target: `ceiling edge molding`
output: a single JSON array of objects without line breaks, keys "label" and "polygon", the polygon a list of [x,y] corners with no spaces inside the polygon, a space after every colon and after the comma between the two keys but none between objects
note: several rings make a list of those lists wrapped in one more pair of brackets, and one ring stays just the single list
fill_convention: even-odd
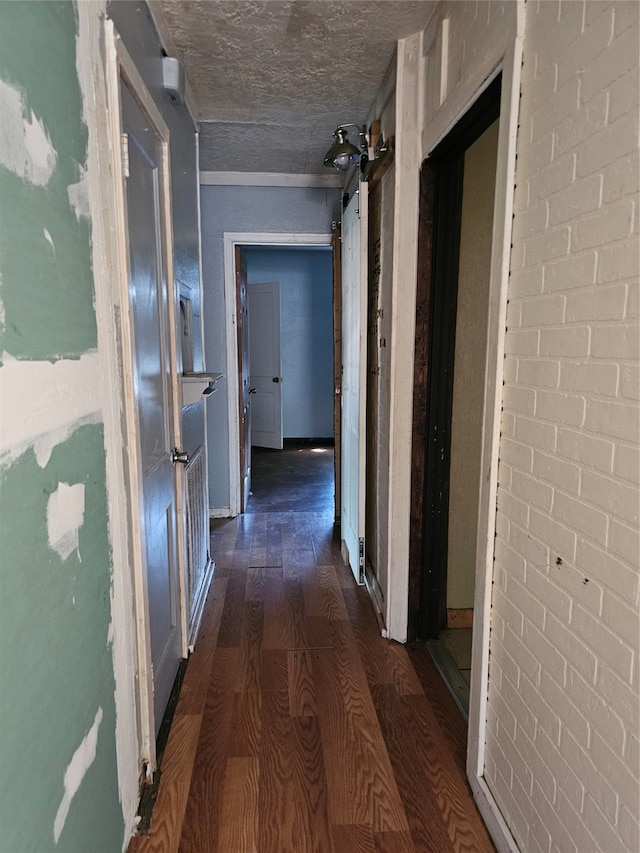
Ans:
[{"label": "ceiling edge molding", "polygon": [[244,186],[287,187],[338,188],[342,188],[344,178],[338,174],[295,174],[260,172],[205,171],[200,171],[200,186]]}]

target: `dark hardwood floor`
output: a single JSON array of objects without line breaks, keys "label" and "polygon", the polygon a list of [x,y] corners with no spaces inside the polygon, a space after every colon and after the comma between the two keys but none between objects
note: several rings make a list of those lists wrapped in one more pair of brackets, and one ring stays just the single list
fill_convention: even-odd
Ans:
[{"label": "dark hardwood floor", "polygon": [[284,450],[274,450],[256,447],[252,448],[252,477],[251,494],[246,508],[247,513],[288,511],[297,512],[334,512],[334,478],[333,474],[334,454],[333,442],[322,439],[317,441],[303,440],[285,440]]},{"label": "dark hardwood floor", "polygon": [[473,801],[464,773],[466,726],[425,649],[407,647],[382,639],[366,590],[357,587],[349,570],[343,566],[331,512],[257,512],[212,524],[211,548],[217,565],[196,647],[189,661],[163,759],[160,784],[149,835],[133,838],[129,853],[379,853],[490,851],[495,850]]}]

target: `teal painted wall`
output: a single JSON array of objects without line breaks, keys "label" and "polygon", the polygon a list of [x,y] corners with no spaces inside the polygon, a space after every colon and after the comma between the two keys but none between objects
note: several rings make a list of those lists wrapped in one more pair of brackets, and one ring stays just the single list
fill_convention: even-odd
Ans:
[{"label": "teal painted wall", "polygon": [[[115,719],[112,659],[108,641],[110,614],[109,552],[106,527],[106,501],[102,426],[90,425],[79,428],[72,437],[55,448],[47,465],[41,470],[31,450],[0,472],[1,595],[0,600],[0,788],[0,849],[12,853],[54,849],[53,826],[64,795],[64,774],[76,750],[90,729],[100,708],[103,714],[98,731],[97,754],[73,799],[57,848],[66,851],[113,851],[121,848],[123,828],[115,775]],[[85,520],[79,531],[78,546],[65,561],[48,546],[47,504],[60,483],[85,484]]]},{"label": "teal painted wall", "polygon": [[97,340],[91,274],[89,223],[83,218],[79,220],[69,200],[68,187],[79,182],[86,156],[87,130],[81,119],[82,102],[75,66],[75,40],[77,29],[74,6],[69,2],[23,2],[0,3],[0,80],[21,92],[27,109],[26,120],[37,118],[43,123],[58,159],[46,187],[35,185],[0,167],[2,282],[2,298],[7,319],[4,328],[0,330],[0,350],[22,359],[76,358],[90,348],[95,348]]},{"label": "teal painted wall", "polygon": [[[111,567],[107,520],[103,424],[69,424],[67,439],[57,444],[45,464],[29,449],[0,468],[0,850],[7,853],[50,851],[109,853],[123,848],[124,823],[118,795],[113,664],[109,632]],[[0,332],[0,349],[21,360],[75,359],[97,346],[89,218],[77,215],[67,190],[83,175],[87,153],[87,130],[82,118],[82,100],[76,72],[77,11],[71,2],[0,2],[0,80],[5,92],[22,100],[26,122],[38,121],[47,135],[56,162],[46,180],[36,181],[12,166],[11,141],[0,133],[0,294],[4,308],[4,325]],[[84,491],[84,510],[78,525],[77,547],[58,547],[48,524],[52,496],[62,483]]]}]

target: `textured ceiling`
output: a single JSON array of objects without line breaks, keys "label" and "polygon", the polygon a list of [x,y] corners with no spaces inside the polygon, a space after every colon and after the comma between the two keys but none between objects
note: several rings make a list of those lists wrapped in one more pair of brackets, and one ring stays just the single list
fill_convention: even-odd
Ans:
[{"label": "textured ceiling", "polygon": [[351,122],[363,124],[395,53],[396,41],[425,27],[436,3],[429,0],[410,2],[391,0],[261,0],[157,0],[151,6],[163,32],[183,64],[193,91],[201,123],[201,169],[216,171],[256,171],[319,174],[325,171],[322,162],[337,124]]}]

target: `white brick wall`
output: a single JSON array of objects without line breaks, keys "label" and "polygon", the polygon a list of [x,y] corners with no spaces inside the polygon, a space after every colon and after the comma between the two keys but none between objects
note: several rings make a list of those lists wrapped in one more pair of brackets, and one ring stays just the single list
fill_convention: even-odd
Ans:
[{"label": "white brick wall", "polygon": [[638,515],[639,502],[638,313],[638,23],[639,5],[634,2],[528,0],[526,14],[505,367],[504,408],[497,520],[485,777],[522,851],[591,853],[640,850],[638,774],[640,590]]}]

